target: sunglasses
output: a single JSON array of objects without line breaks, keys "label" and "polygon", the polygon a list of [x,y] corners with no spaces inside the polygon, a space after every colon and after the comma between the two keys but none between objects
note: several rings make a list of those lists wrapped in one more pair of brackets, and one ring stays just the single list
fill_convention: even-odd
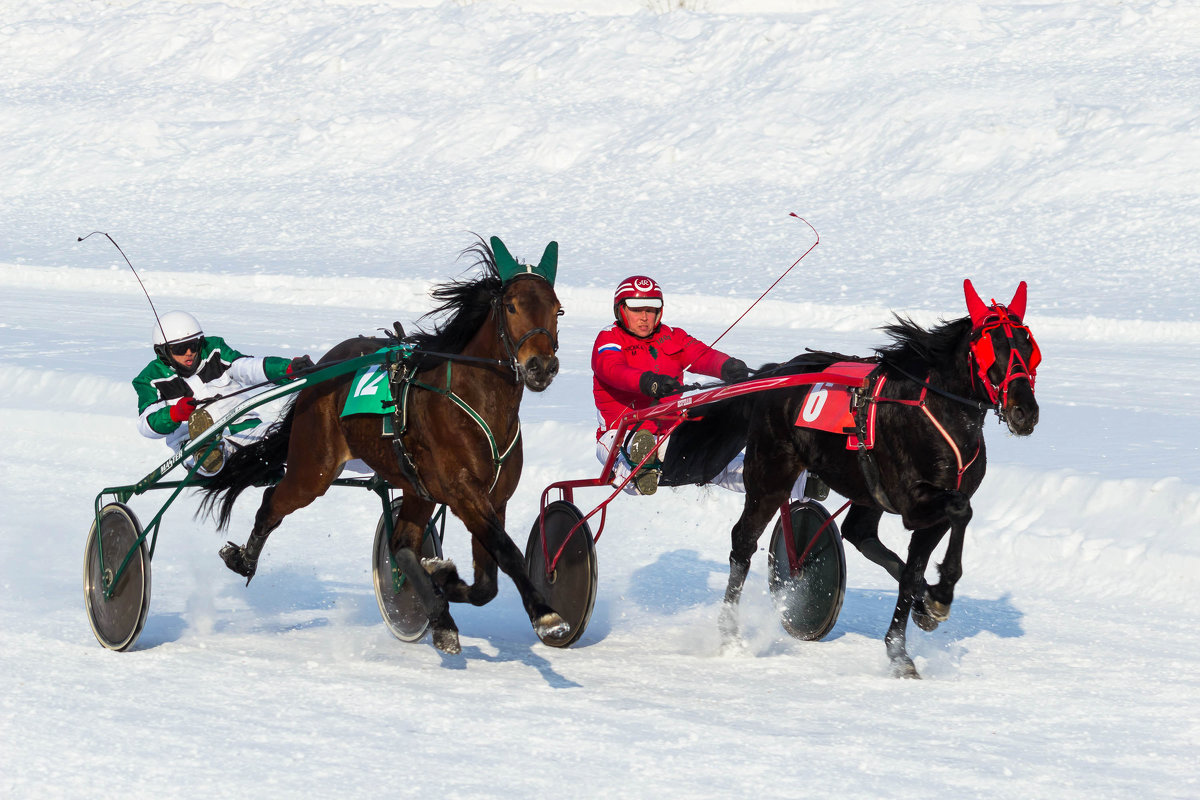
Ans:
[{"label": "sunglasses", "polygon": [[171,355],[178,356],[182,356],[190,352],[198,352],[201,348],[201,338],[194,338],[168,345],[168,351]]}]

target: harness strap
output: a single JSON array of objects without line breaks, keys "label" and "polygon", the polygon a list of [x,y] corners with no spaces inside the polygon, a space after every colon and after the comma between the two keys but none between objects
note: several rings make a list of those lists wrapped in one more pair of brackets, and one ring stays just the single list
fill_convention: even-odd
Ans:
[{"label": "harness strap", "polygon": [[[498,482],[503,465],[511,454],[521,436],[520,419],[517,420],[517,429],[513,439],[503,451],[499,449],[494,435],[484,419],[467,403],[451,390],[452,362],[447,361],[445,388],[435,386],[416,380],[414,376],[409,376],[401,388],[400,399],[397,403],[398,413],[402,405],[406,407],[409,388],[414,386],[445,397],[465,412],[481,429],[488,443],[492,456],[494,476],[488,491],[492,491]],[[396,396],[395,389],[392,396]]]},{"label": "harness strap", "polygon": [[[920,397],[914,400],[908,400],[896,398],[872,397],[870,401],[880,403],[889,403],[919,408],[949,446],[956,459],[957,470],[955,490],[960,490],[965,471],[970,468],[978,457],[981,450],[981,444],[977,443],[975,452],[971,459],[964,464],[962,453],[954,439],[928,408],[927,397],[930,389],[937,390],[925,381],[919,381],[922,386]],[[944,393],[953,398],[957,396]]]},{"label": "harness strap", "polygon": [[[954,439],[929,408],[927,401],[929,391],[972,405],[983,405],[933,387],[925,380],[911,378],[922,386],[920,396],[914,400],[882,397],[882,391],[887,379],[878,369],[871,373],[864,388],[862,401],[855,406],[854,413],[858,443],[857,453],[861,469],[871,494],[884,509],[892,513],[897,513],[883,487],[878,468],[868,443],[872,431],[868,431],[868,418],[873,424],[873,412],[876,405],[886,403],[919,408],[954,453],[957,468],[955,490],[960,490],[965,473],[974,464],[982,450],[981,441],[977,442],[975,451],[969,461],[964,462],[962,452]],[[907,377],[913,377],[901,369],[896,369]],[[987,405],[979,409],[985,410]]]}]

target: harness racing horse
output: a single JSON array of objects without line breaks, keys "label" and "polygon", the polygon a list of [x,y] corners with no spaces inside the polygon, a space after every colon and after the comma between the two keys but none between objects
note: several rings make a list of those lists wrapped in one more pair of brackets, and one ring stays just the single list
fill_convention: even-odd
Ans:
[{"label": "harness racing horse", "polygon": [[[965,531],[973,514],[970,499],[984,478],[987,461],[982,427],[989,409],[1017,436],[1031,435],[1040,414],[1033,390],[1041,352],[1024,321],[1027,286],[1022,281],[1009,305],[983,303],[968,279],[963,284],[969,316],[925,330],[903,316],[882,329],[893,339],[870,360],[814,351],[758,371],[758,377],[822,371],[836,363],[861,362],[870,376],[849,398],[854,426],[834,432],[797,426],[837,387],[821,384],[750,393],[705,408],[703,419],[683,424],[673,435],[664,471],[675,483],[705,482],[745,446],[745,506],[731,533],[730,571],[720,623],[727,643],[737,636],[736,608],[759,537],[804,468],[810,469],[851,503],[841,534],[869,559],[885,568],[899,584],[899,596],[884,640],[895,676],[920,678],[906,650],[905,632],[910,613],[918,626],[929,632],[948,618],[961,567]],[[878,539],[878,524],[884,512],[898,514],[911,533],[906,560],[902,559]],[[928,585],[924,576],[930,556],[948,529],[950,538],[936,585]]]},{"label": "harness racing horse", "polygon": [[[559,371],[557,325],[562,309],[552,285],[557,271],[557,242],[549,243],[538,266],[518,264],[498,238],[492,236],[490,249],[483,239],[463,253],[474,255],[483,275],[472,281],[452,281],[435,288],[431,295],[442,304],[428,315],[451,314],[431,332],[420,332],[406,340],[415,346],[414,380],[404,408],[405,423],[394,437],[382,435],[381,417],[365,413],[340,418],[354,375],[325,380],[300,390],[290,410],[264,439],[233,454],[203,490],[208,511],[220,504],[219,527],[226,527],[238,493],[257,482],[267,481],[287,462],[283,478],[265,492],[246,545],[227,544],[220,553],[229,569],[251,580],[267,538],[286,516],[323,495],[348,461],[357,457],[404,495],[391,544],[394,559],[429,615],[435,647],[449,653],[461,652],[457,630],[446,601],[484,605],[497,594],[497,565],[513,580],[540,639],[567,637],[570,626],[547,604],[528,579],[522,554],[505,531],[505,506],[518,485],[523,461],[518,413],[524,387],[538,393],[546,389]],[[446,504],[472,534],[475,582],[467,586],[450,562],[429,562],[426,569],[419,557],[425,527],[438,503]],[[360,337],[337,344],[316,367],[375,352],[389,344],[388,340]]]}]

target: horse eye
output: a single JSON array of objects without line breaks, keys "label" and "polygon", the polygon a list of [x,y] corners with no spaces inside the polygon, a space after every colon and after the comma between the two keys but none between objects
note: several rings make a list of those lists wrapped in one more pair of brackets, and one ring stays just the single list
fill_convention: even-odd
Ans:
[{"label": "horse eye", "polygon": [[516,314],[517,310],[515,303],[510,302],[505,305],[507,310],[510,314]]}]

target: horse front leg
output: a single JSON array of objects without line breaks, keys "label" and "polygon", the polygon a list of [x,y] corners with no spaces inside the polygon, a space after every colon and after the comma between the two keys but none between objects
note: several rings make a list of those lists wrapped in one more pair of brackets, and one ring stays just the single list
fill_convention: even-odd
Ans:
[{"label": "horse front leg", "polygon": [[[523,554],[506,532],[502,517],[490,503],[486,492],[480,490],[459,504],[449,506],[463,522],[473,537],[473,552],[476,541],[488,557],[512,580],[520,595],[523,605],[540,640],[563,640],[570,635],[570,625],[548,605],[529,579]],[[479,590],[479,597],[485,597],[488,590],[486,585]],[[475,574],[479,575],[479,562],[477,561]]]},{"label": "horse front leg", "polygon": [[937,584],[927,587],[923,595],[915,600],[912,612],[913,620],[925,631],[935,630],[939,624],[949,618],[956,584],[962,575],[962,555],[966,529],[973,515],[973,511],[968,498],[959,492],[946,492],[946,515],[950,521],[950,535],[945,556],[939,567],[939,580]]},{"label": "horse front leg", "polygon": [[930,556],[945,532],[947,526],[943,524],[915,531],[910,541],[907,560],[901,573],[897,601],[891,622],[885,636],[885,644],[894,677],[921,678],[906,650],[906,629],[909,616],[915,602],[923,600],[928,589],[924,575]]}]

